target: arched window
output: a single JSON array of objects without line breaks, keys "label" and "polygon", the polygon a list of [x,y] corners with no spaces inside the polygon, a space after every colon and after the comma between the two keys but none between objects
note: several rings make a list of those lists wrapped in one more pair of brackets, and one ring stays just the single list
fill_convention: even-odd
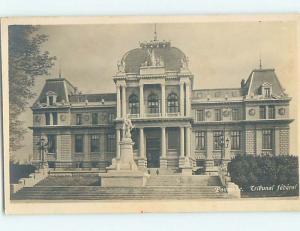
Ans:
[{"label": "arched window", "polygon": [[170,93],[167,98],[167,103],[168,113],[177,113],[179,111],[179,107],[178,98],[177,94],[173,93]]},{"label": "arched window", "polygon": [[130,114],[138,114],[139,112],[139,100],[137,95],[135,94],[131,94],[129,97],[129,106]]},{"label": "arched window", "polygon": [[159,99],[157,95],[153,93],[151,93],[148,97],[148,105],[149,113],[151,114],[155,114],[159,113]]}]

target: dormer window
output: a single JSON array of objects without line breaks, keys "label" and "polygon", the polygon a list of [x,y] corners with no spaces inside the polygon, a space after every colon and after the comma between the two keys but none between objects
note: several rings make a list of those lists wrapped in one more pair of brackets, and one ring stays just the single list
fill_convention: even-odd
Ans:
[{"label": "dormer window", "polygon": [[261,89],[261,94],[264,96],[262,97],[269,98],[272,96],[272,85],[269,83],[266,82],[262,84]]},{"label": "dormer window", "polygon": [[50,91],[46,93],[47,99],[47,105],[51,106],[56,104],[56,102],[57,96],[55,92]]},{"label": "dormer window", "polygon": [[53,96],[49,96],[49,105],[53,105]]},{"label": "dormer window", "polygon": [[270,88],[264,88],[264,97],[268,98],[272,95],[271,94]]}]

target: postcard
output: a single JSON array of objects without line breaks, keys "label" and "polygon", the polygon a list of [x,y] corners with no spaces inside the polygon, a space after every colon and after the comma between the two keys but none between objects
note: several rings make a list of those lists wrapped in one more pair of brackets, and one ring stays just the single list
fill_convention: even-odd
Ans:
[{"label": "postcard", "polygon": [[1,36],[4,161],[5,210],[7,214],[160,212],[243,211],[295,211],[300,209],[299,196],[299,78],[299,15],[242,15],[122,17],[26,17],[1,19]]}]

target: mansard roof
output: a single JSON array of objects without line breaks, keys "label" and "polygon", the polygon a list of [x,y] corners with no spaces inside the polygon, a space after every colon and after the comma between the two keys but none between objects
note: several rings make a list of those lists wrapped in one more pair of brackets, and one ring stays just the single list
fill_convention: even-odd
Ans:
[{"label": "mansard roof", "polygon": [[112,102],[116,101],[116,94],[114,93],[105,93],[103,94],[81,94],[71,95],[70,94],[69,99],[71,103],[81,102],[85,102],[86,100],[89,102],[100,102],[103,100],[107,102]]},{"label": "mansard roof", "polygon": [[279,81],[275,72],[275,69],[256,69],[251,72],[251,73],[248,79],[242,88],[243,88],[244,94],[249,96],[252,95],[258,95],[260,94],[260,90],[263,85],[268,85],[272,87],[272,95],[277,96],[285,95],[284,90]]},{"label": "mansard roof", "polygon": [[54,78],[52,79],[47,79],[45,84],[41,92],[37,101],[38,102],[42,103],[46,103],[47,101],[47,94],[51,93],[52,94],[56,94],[57,98],[56,100],[57,102],[61,102],[64,100],[65,102],[69,102],[68,95],[74,94],[74,93],[76,89],[69,81],[63,78]]},{"label": "mansard roof", "polygon": [[242,89],[240,88],[220,88],[218,89],[201,89],[193,90],[193,98],[195,99],[217,98],[232,98],[241,97],[242,95]]}]

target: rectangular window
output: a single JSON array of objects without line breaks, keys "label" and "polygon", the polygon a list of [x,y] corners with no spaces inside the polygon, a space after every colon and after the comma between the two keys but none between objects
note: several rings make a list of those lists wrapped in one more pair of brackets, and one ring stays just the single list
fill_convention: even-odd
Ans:
[{"label": "rectangular window", "polygon": [[53,125],[57,125],[58,123],[58,113],[56,112],[54,112],[52,113],[53,117]]},{"label": "rectangular window", "polygon": [[266,119],[266,106],[261,106],[259,107],[260,109],[260,119]]},{"label": "rectangular window", "polygon": [[196,139],[196,150],[205,150],[206,148],[206,132],[204,131],[198,131],[195,133]]},{"label": "rectangular window", "polygon": [[108,121],[109,123],[113,123],[115,118],[115,114],[113,113],[109,113],[108,116]]},{"label": "rectangular window", "polygon": [[204,121],[205,119],[204,114],[204,110],[202,109],[198,110],[196,112],[196,120],[199,121]]},{"label": "rectangular window", "polygon": [[273,148],[273,133],[271,129],[265,129],[267,130],[262,130],[262,149],[269,149],[269,150]]},{"label": "rectangular window", "polygon": [[83,153],[84,147],[84,136],[82,135],[75,135],[75,153]]},{"label": "rectangular window", "polygon": [[264,97],[269,98],[271,96],[271,92],[270,88],[264,88]]},{"label": "rectangular window", "polygon": [[275,107],[276,106],[272,105],[268,107],[268,118],[271,119],[275,119]]},{"label": "rectangular window", "polygon": [[223,131],[214,131],[213,134],[213,144],[214,150],[221,150],[224,144],[224,136]]},{"label": "rectangular window", "polygon": [[115,140],[115,135],[113,134],[108,134],[107,137],[107,151],[110,152],[114,152],[115,150],[116,145]]},{"label": "rectangular window", "polygon": [[237,108],[233,108],[232,111],[232,120],[240,120],[240,110]]},{"label": "rectangular window", "polygon": [[240,144],[241,136],[241,132],[239,131],[231,131],[231,150],[240,150]]},{"label": "rectangular window", "polygon": [[55,154],[56,152],[56,135],[49,135],[47,136],[48,142],[48,153],[51,154]]},{"label": "rectangular window", "polygon": [[45,115],[46,125],[50,125],[50,113],[45,113]]},{"label": "rectangular window", "polygon": [[49,105],[53,105],[54,103],[54,101],[53,96],[49,96]]},{"label": "rectangular window", "polygon": [[82,114],[76,114],[76,125],[81,125],[82,123]]},{"label": "rectangular window", "polygon": [[91,147],[91,152],[100,152],[100,136],[98,135],[91,135],[91,145],[90,149]]},{"label": "rectangular window", "polygon": [[92,124],[94,125],[98,124],[98,113],[92,113]]},{"label": "rectangular window", "polygon": [[221,115],[221,109],[215,109],[215,120],[217,121],[221,121],[222,120]]}]

